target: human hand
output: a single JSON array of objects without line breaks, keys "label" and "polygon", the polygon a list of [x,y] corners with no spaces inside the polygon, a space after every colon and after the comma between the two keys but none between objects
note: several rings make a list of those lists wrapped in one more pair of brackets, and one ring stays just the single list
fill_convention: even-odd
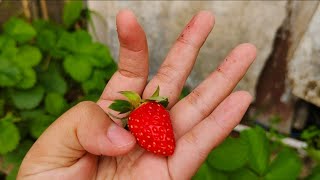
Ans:
[{"label": "human hand", "polygon": [[[88,102],[83,102],[75,106],[60,117],[43,133],[30,150],[23,161],[17,179],[167,179],[190,179],[206,158],[209,152],[221,142],[241,120],[251,101],[251,97],[246,91],[231,92],[243,76],[255,58],[256,50],[254,46],[249,44],[242,44],[236,47],[216,70],[185,98],[178,101],[180,93],[193,66],[200,48],[213,28],[214,18],[210,12],[201,12],[194,16],[185,28],[171,49],[158,72],[151,81],[147,84],[148,72],[148,48],[144,31],[137,22],[131,11],[123,10],[117,15],[117,25],[120,44],[119,68],[107,85],[98,103]],[[110,111],[108,107],[113,100],[124,98],[117,92],[125,90],[135,91],[140,94],[143,98],[150,97],[158,85],[161,90],[160,95],[168,97],[170,102],[168,106],[176,139],[176,148],[174,154],[168,157],[155,155],[144,150],[137,145],[134,137],[127,131],[112,121],[106,114]]]}]

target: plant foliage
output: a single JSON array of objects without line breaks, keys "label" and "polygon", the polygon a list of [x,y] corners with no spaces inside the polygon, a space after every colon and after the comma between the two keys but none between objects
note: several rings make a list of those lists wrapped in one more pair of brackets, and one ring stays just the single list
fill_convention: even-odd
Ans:
[{"label": "plant foliage", "polygon": [[12,17],[5,22],[2,26],[2,31],[0,34],[0,154],[3,161],[0,165],[5,169],[7,168],[12,169],[6,179],[15,179],[16,174],[23,157],[33,143],[52,122],[71,106],[80,101],[85,99],[90,100],[97,100],[105,85],[117,68],[116,64],[110,54],[108,47],[98,42],[94,42],[85,27],[78,23],[82,18],[82,12],[89,12],[83,6],[81,1],[67,1],[63,13],[63,24],[57,24],[53,22],[40,19],[29,22],[20,17]]},{"label": "plant foliage", "polygon": [[298,179],[302,168],[302,163],[297,152],[284,146],[281,146],[280,150],[270,153],[270,147],[271,143],[267,138],[266,133],[263,129],[256,127],[241,132],[239,138],[233,138],[229,137],[220,145],[212,151],[205,162],[193,178],[196,180],[208,179],[223,180],[258,180],[262,179],[267,180],[293,180]]}]

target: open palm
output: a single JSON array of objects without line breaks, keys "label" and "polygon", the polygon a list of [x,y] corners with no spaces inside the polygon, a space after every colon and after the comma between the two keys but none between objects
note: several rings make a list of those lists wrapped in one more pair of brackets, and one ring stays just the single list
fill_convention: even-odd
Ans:
[{"label": "open palm", "polygon": [[[98,103],[84,102],[79,104],[67,112],[45,131],[27,154],[19,171],[18,179],[166,179],[190,179],[195,173],[207,156],[209,152],[223,140],[240,121],[251,101],[251,97],[246,91],[231,92],[243,76],[255,58],[256,51],[254,46],[250,44],[241,44],[233,50],[216,70],[185,98],[179,101],[179,96],[186,80],[191,71],[198,53],[214,25],[214,16],[209,12],[201,12],[194,16],[180,35],[161,66],[158,72],[148,84],[148,50],[146,38],[143,30],[137,22],[131,11],[123,10],[117,15],[117,29],[120,43],[119,68],[107,85]],[[145,98],[150,96],[158,85],[160,88],[160,95],[169,97],[169,109],[176,140],[176,148],[174,153],[171,157],[158,156],[148,152],[136,145],[134,137],[123,129],[115,131],[113,135],[115,141],[105,141],[106,132],[112,122],[106,114],[111,110],[107,108],[113,100],[124,98],[117,92],[125,90],[135,91]]]}]

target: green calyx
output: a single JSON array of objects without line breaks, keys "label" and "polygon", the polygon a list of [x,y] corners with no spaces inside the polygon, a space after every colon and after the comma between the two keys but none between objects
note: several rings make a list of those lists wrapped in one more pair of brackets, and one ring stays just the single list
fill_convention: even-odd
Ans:
[{"label": "green calyx", "polygon": [[159,96],[160,90],[159,85],[156,90],[151,97],[146,99],[142,99],[137,93],[130,91],[124,91],[118,92],[121,94],[125,96],[128,100],[116,100],[108,107],[111,109],[115,111],[119,112],[119,114],[123,114],[131,111],[137,108],[142,104],[146,102],[156,102],[160,104],[166,108],[169,102],[167,97]]}]

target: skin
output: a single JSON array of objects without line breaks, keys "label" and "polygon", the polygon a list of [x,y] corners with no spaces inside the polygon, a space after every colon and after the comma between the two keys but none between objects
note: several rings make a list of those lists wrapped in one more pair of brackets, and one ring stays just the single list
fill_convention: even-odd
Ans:
[{"label": "skin", "polygon": [[[117,16],[117,28],[120,45],[119,68],[107,85],[98,102],[82,102],[72,108],[56,120],[42,135],[35,143],[27,154],[19,170],[18,179],[114,179],[190,179],[196,172],[211,150],[220,144],[240,121],[251,102],[252,98],[248,92],[243,91],[231,92],[244,75],[256,56],[256,48],[250,44],[241,44],[234,48],[217,69],[210,74],[206,79],[185,98],[178,102],[178,97],[189,74],[194,64],[199,51],[214,26],[214,17],[210,12],[202,11],[194,16],[177,39],[164,61],[156,75],[147,84],[148,74],[148,48],[145,33],[130,10],[121,10]],[[169,97],[169,108],[176,141],[176,148],[174,154],[169,157],[158,156],[145,151],[137,145],[134,137],[128,132],[107,116],[107,112],[116,113],[107,108],[114,99],[124,99],[118,92],[125,90],[135,91],[145,98],[150,96],[159,84],[161,90],[160,95]]]}]

